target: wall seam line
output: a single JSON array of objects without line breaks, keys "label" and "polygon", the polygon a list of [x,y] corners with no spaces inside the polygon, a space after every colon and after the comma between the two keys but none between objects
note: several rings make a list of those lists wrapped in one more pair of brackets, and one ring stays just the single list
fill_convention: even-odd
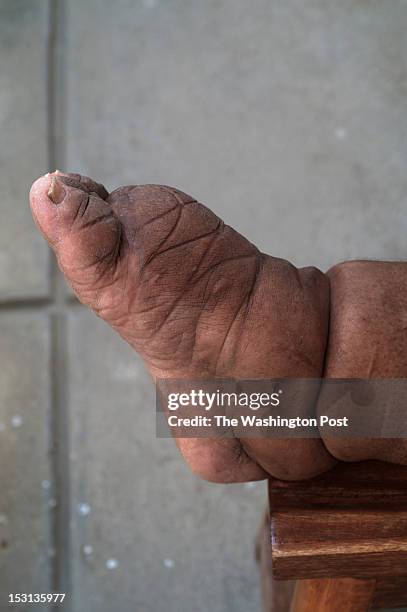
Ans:
[{"label": "wall seam line", "polygon": [[[54,493],[56,505],[52,510],[52,536],[55,553],[52,570],[52,587],[55,592],[66,592],[66,598],[62,609],[67,612],[71,609],[71,599],[72,595],[70,563],[70,488],[68,394],[67,323],[66,292],[64,282],[58,270],[55,258],[50,252],[50,271],[51,305],[48,312],[51,336],[51,355],[50,366],[51,388],[51,459]],[[63,106],[64,86],[64,74],[63,56],[61,52],[64,42],[63,37],[64,7],[63,0],[48,0],[48,12],[49,16],[47,58],[47,138],[49,171],[55,170],[59,165],[63,166],[64,148],[64,110]],[[61,604],[54,607],[61,612]]]}]

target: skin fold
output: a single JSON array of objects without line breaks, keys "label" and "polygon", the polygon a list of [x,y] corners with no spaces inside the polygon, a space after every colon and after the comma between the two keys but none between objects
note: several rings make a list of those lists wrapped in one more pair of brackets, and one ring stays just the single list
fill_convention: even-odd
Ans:
[{"label": "skin fold", "polygon": [[[312,267],[297,269],[286,261],[266,255],[193,198],[171,187],[151,185],[121,187],[109,194],[103,186],[86,177],[59,172],[39,178],[31,189],[30,200],[35,222],[55,252],[60,267],[80,300],[115,329],[142,357],[154,378],[227,378],[246,379],[405,376],[407,369],[406,347],[407,279],[406,265],[362,262],[342,264],[325,274]],[[387,441],[372,447],[365,441],[324,441],[316,439],[193,439],[179,438],[175,441],[193,471],[208,480],[216,482],[241,482],[273,476],[287,480],[307,478],[329,469],[337,459],[354,460],[373,457],[403,463],[407,462],[402,443],[398,451]],[[386,282],[389,304],[383,298],[382,281]],[[388,338],[397,338],[399,350],[395,351]],[[310,408],[315,409],[316,397],[309,397]]]},{"label": "skin fold", "polygon": [[[330,329],[324,373],[325,378],[396,379],[407,378],[407,264],[402,262],[351,261],[339,264],[328,271],[331,288]],[[371,439],[332,437],[325,437],[324,442],[330,453],[340,460],[349,461],[358,461],[368,459],[376,459],[401,464],[407,464],[407,439]],[[384,406],[387,397],[379,397],[378,401]],[[367,387],[365,393],[371,394]],[[380,410],[380,403],[376,409]]]}]

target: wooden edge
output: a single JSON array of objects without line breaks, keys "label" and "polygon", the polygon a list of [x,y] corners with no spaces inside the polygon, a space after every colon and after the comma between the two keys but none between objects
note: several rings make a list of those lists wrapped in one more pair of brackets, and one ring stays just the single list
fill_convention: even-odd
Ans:
[{"label": "wooden edge", "polygon": [[341,464],[329,472],[307,481],[297,482],[286,482],[271,480],[269,484],[270,510],[270,530],[272,545],[272,568],[274,579],[305,579],[351,577],[360,579],[407,575],[407,467],[370,461],[357,464]]},{"label": "wooden edge", "polygon": [[350,578],[334,579],[329,579],[311,580],[302,580],[297,583],[291,607],[291,612],[366,612],[370,607],[375,588],[375,580],[358,580]]}]

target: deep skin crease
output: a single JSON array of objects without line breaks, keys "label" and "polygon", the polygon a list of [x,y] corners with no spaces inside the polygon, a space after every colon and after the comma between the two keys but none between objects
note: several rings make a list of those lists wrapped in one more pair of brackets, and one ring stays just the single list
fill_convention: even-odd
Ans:
[{"label": "deep skin crease", "polygon": [[[313,267],[297,269],[288,262],[262,253],[252,244],[193,198],[172,187],[156,185],[139,185],[120,187],[109,194],[103,186],[86,177],[58,172],[39,178],[31,188],[30,201],[35,221],[54,251],[61,269],[80,300],[116,330],[142,356],[153,378],[228,378],[245,379],[406,376],[407,372],[407,263],[356,262],[341,264],[325,274]],[[176,444],[194,472],[212,482],[241,482],[266,478],[270,476],[290,480],[307,478],[327,470],[339,459],[350,461],[370,457],[407,464],[406,444],[402,442],[395,446],[390,440],[374,445],[364,441],[304,439],[178,439]],[[380,346],[375,362],[369,366],[362,356],[374,346]]]}]

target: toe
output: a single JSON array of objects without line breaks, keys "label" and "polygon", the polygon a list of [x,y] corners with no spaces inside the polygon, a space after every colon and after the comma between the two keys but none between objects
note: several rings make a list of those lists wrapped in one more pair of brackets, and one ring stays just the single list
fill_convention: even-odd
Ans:
[{"label": "toe", "polygon": [[103,185],[86,176],[75,173],[66,173],[59,171],[55,171],[54,176],[57,176],[66,184],[89,193],[93,193],[97,195],[104,200],[108,197],[108,193]]},{"label": "toe", "polygon": [[39,178],[32,186],[30,193],[30,202],[35,221],[47,240],[54,246],[65,230],[70,230],[74,220],[79,213],[82,218],[81,210],[89,207],[88,195],[100,200],[98,207],[104,211],[112,209],[107,204],[103,204],[108,195],[106,189],[100,184],[87,177],[76,174],[61,173],[59,170]]},{"label": "toe", "polygon": [[76,175],[57,172],[39,178],[32,186],[30,194],[30,203],[34,218],[39,228],[54,250],[61,268],[73,285],[84,282],[83,275],[86,271],[86,279],[93,283],[92,271],[97,272],[100,277],[100,264],[106,262],[106,269],[117,252],[121,233],[120,224],[111,207],[105,200],[107,193],[103,186],[87,178]]},{"label": "toe", "polygon": [[[57,220],[58,216],[56,207],[54,202],[50,199],[49,195],[53,181],[53,176],[49,174],[41,177],[34,182],[30,191],[30,204],[34,219],[37,225],[44,236],[52,246],[58,241],[58,225]],[[54,187],[59,183],[54,183]]]}]

